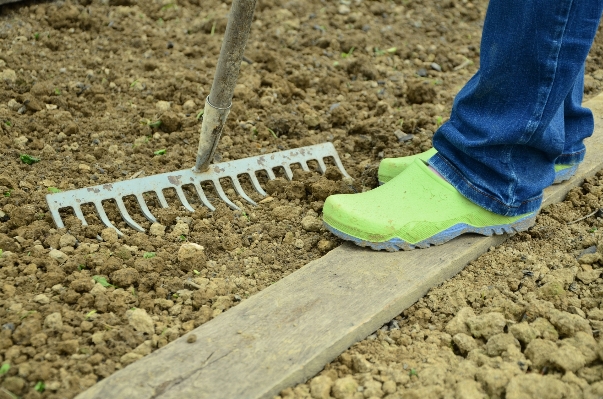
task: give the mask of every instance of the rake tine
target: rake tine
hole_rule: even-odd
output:
[[[169,206],[164,195],[163,194],[162,190],[155,190],[155,192],[157,196],[159,201],[162,208],[168,208]]]
[[[140,232],[145,232],[145,229],[141,227],[138,223],[135,222],[129,214],[121,197],[116,197],[115,200],[122,217],[126,223],[134,229]]]
[[[288,180],[293,180],[293,173],[289,165],[288,164],[284,164],[283,167],[284,170]]]
[[[221,186],[219,180],[212,180],[215,189],[217,193],[221,200],[225,202],[231,209],[235,210],[239,210],[239,207],[232,202],[226,195]]]
[[[142,194],[137,194],[136,197],[138,201],[140,207],[143,214],[149,221],[153,223],[157,223],[157,219],[153,216],[145,202],[143,197]]]
[[[119,236],[123,236],[124,234],[111,223],[106,213],[105,212],[101,202],[94,202],[94,204],[101,220],[105,226],[115,229],[117,233]]]
[[[272,169],[273,168],[267,168],[265,169],[268,175],[270,180],[272,180],[276,179],[276,177]]]
[[[323,159],[322,158],[318,158],[317,160],[321,174],[324,174],[326,170],[326,166]]]
[[[339,157],[337,156],[335,156],[333,157],[337,167],[343,175],[343,176],[348,178],[350,177],[348,173],[346,171]]]
[[[194,186],[201,201],[206,207],[210,209],[210,211],[214,211],[215,207],[210,203],[205,194],[202,187],[201,187],[200,183],[195,183]]]
[[[262,196],[266,196],[267,194],[263,189],[260,184],[257,178],[253,172],[250,172],[249,175],[251,179],[252,184],[257,192],[261,194]]]
[[[301,167],[303,171],[310,171],[310,169],[308,165],[307,166],[307,162],[303,161],[301,162],[300,163]]]
[[[77,218],[81,221],[83,226],[84,226],[88,225],[86,221],[80,206],[75,206],[74,204],[73,209],[75,214]]]
[[[181,187],[176,185],[175,189],[180,200],[182,204],[185,208],[191,212],[195,212],[195,209],[191,206],[186,197]]]
[[[236,176],[232,176],[230,177],[236,192],[245,200],[253,205],[257,205],[257,203],[250,198],[245,192],[240,184],[239,180]]]
[[[58,209],[50,209],[51,214],[55,222],[58,229],[64,228],[65,226],[62,220],[59,212]]]

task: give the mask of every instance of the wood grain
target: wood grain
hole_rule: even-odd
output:
[[[375,252],[346,243],[191,332],[197,336],[197,341],[191,344],[183,337],[116,373],[79,395],[78,399],[101,398],[155,399],[190,398],[270,398],[285,388],[308,379],[355,342],[364,338],[417,301],[430,289],[453,276],[490,247],[505,241],[508,236],[488,237],[466,235],[443,245],[427,249],[395,253]],[[550,187],[545,194],[545,205],[562,200],[568,191],[603,168],[603,96],[599,96],[587,103],[595,113],[597,128],[594,137],[587,141],[588,153],[576,176],[567,183]]]

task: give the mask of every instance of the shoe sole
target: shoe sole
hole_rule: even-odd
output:
[[[556,172],[555,177],[553,184],[559,184],[570,179],[576,172],[578,168],[579,164],[577,164],[565,169],[564,169],[558,172]],[[378,180],[378,182],[379,186],[380,186],[386,183],[380,180]]]
[[[384,242],[373,242],[367,241],[354,237],[335,228],[323,221],[324,226],[335,235],[345,240],[350,241],[361,247],[369,247],[374,250],[384,250],[390,252],[395,252],[401,250],[412,250],[418,248],[427,248],[433,245],[440,245],[449,241],[465,233],[473,233],[485,236],[500,235],[507,233],[510,234],[525,231],[535,224],[536,216],[536,212],[509,224],[481,227],[475,227],[463,223],[455,225],[433,236],[415,244],[409,243],[399,238],[394,238]]]

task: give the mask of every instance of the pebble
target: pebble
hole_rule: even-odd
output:
[[[128,323],[137,331],[145,333],[152,335],[155,331],[154,327],[154,323],[150,315],[149,316],[145,309],[137,308],[132,310],[128,310],[126,313],[126,318],[128,319]]]
[[[17,77],[16,73],[14,70],[7,68],[0,72],[0,80],[12,82],[16,81]]]
[[[194,334],[189,334],[187,337],[187,343],[192,343],[196,342],[197,338],[198,337]]]
[[[503,315],[497,312],[491,312],[479,316],[467,319],[466,323],[473,337],[478,338],[482,337],[486,339],[503,332],[503,330],[506,325],[506,321]]]
[[[101,238],[106,242],[110,244],[114,243],[118,241],[118,236],[117,231],[113,228],[106,228],[101,231]]]
[[[301,223],[304,230],[311,232],[317,232],[321,230],[322,226],[322,221],[315,217],[311,216],[307,216],[302,219]]]
[[[158,101],[155,106],[160,112],[164,112],[169,110],[171,107],[170,102],[166,101]]]
[[[54,259],[61,263],[61,264],[66,262],[68,258],[68,256],[64,253],[61,251],[56,249],[52,249],[49,253],[49,256]]]
[[[296,239],[294,242],[294,244],[295,248],[300,249],[302,249],[304,247],[304,243],[302,239]]]
[[[434,70],[438,71],[439,72],[443,71],[442,70],[440,65],[434,62],[433,61],[430,65],[430,67]]]
[[[197,106],[194,100],[190,99],[192,100],[187,100],[183,105],[183,110],[186,112],[191,112],[195,111]]]
[[[149,233],[150,234],[154,236],[161,237],[165,235],[165,231],[166,227],[159,223],[154,223],[150,226]]]
[[[310,391],[312,398],[319,399],[330,399],[330,393],[333,382],[328,376],[324,375],[319,375],[311,380],[309,384],[310,387]]]
[[[183,243],[180,247],[178,251],[177,258],[180,264],[181,269],[188,270],[201,270],[206,264],[206,258],[203,246],[195,243]]]
[[[55,332],[59,332],[62,330],[63,326],[62,316],[60,312],[56,312],[46,316],[46,317],[44,321],[44,327],[50,330]]]
[[[73,235],[69,234],[65,234],[61,236],[59,243],[59,248],[70,247],[75,247],[77,240]]]
[[[400,131],[399,129],[394,131],[394,134],[397,138],[399,142],[403,142],[411,140],[415,136],[413,135],[404,133],[401,129]]]
[[[40,294],[35,296],[34,295],[33,301],[40,304],[44,305],[49,303],[50,301],[50,299],[44,294]]]
[[[341,15],[346,15],[350,13],[350,7],[344,4],[343,4],[338,7],[338,13]]]
[[[477,343],[475,339],[469,335],[463,333],[459,333],[454,335],[452,339],[454,343],[462,354],[465,355],[478,347]]]
[[[12,100],[9,100],[7,106],[8,104],[9,109],[13,110],[14,111],[18,111],[18,110],[22,105],[14,99],[10,99]]]

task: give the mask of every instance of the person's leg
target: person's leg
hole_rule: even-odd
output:
[[[440,178],[419,159],[387,184],[366,193],[330,196],[324,203],[323,216],[324,223],[334,234],[363,246],[386,250],[409,249],[443,243],[465,232],[474,232],[487,235],[524,230],[534,223],[536,212],[540,206],[542,190],[553,181],[555,161],[563,161],[566,138],[564,123],[550,124],[554,121],[565,121],[565,110],[560,109],[578,77],[595,34],[603,6],[603,0],[558,0],[540,1],[510,0],[490,0],[482,42],[480,71],[469,81],[456,98],[451,119],[439,129],[434,138],[434,146],[439,152],[428,161],[445,179]]]
[[[586,149],[584,145],[583,140],[591,135],[594,129],[594,119],[592,113],[589,109],[582,107],[582,103],[584,86],[584,71],[582,70],[577,77],[569,94],[566,98],[563,105],[563,122],[565,138],[564,148],[562,154],[555,159],[555,164],[562,165],[574,165],[579,163],[583,160]]]
[[[578,102],[577,93],[585,60],[595,35],[603,7],[603,1],[556,0],[552,1],[492,0],[489,5],[483,32],[479,71],[456,96],[450,120],[434,134],[434,146],[439,152],[428,162],[468,199],[486,209],[502,215],[520,215],[540,209],[542,190],[554,181],[554,163],[579,162],[583,153],[582,139],[592,134],[592,126],[585,130],[585,112]],[[574,139],[570,149],[566,148],[566,120]],[[565,150],[577,151],[575,155],[566,154]]]

